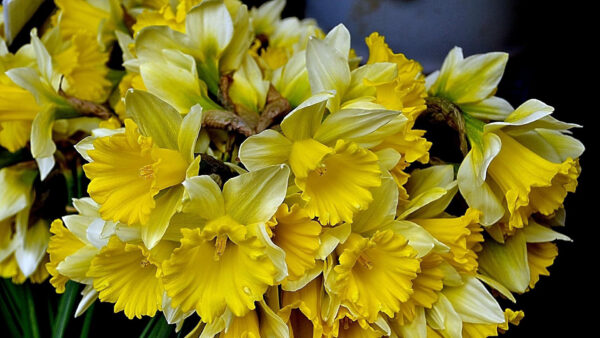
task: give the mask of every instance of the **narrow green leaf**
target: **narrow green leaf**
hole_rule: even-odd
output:
[[[160,316],[157,323],[154,326],[150,332],[148,336],[150,338],[165,338],[170,336],[170,333],[174,331],[172,327],[167,322],[164,316]]]
[[[91,303],[93,304],[86,310],[86,313],[81,331],[80,338],[86,338],[88,337],[92,321],[92,318],[94,310],[95,303]]]
[[[66,286],[65,292],[60,298],[58,310],[54,327],[53,337],[63,337],[68,323],[70,319],[73,315],[73,309],[78,291],[79,291],[79,286],[76,282],[69,281]]]
[[[146,326],[140,335],[140,338],[146,338],[158,316],[157,314],[156,316],[152,317],[152,319],[148,322]]]
[[[16,319],[11,314],[16,312],[11,312],[12,308],[6,301],[4,297],[0,297],[0,312],[2,313],[2,317],[7,326],[11,336],[16,337],[22,336],[22,334],[19,330],[15,325]]]
[[[28,284],[24,287],[26,296],[27,306],[27,312],[29,321],[27,325],[28,325],[31,332],[31,337],[35,338],[39,338],[40,336],[38,324],[35,307],[35,303],[34,302],[30,284]]]

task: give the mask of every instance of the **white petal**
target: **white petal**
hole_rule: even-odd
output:
[[[248,225],[254,223],[267,222],[274,214],[285,198],[290,170],[286,165],[276,165],[255,171],[249,172],[233,178],[224,183],[223,192],[226,213],[242,224]]]
[[[23,245],[19,247],[15,250],[15,256],[18,266],[25,277],[28,277],[37,269],[40,262],[45,254],[50,235],[48,225],[44,220],[40,220],[28,229],[27,230],[25,236]]]
[[[504,244],[497,243],[493,240],[486,241],[483,245],[483,250],[478,253],[479,271],[483,274],[491,277],[499,282],[511,291],[521,293],[525,292],[529,284],[530,278],[530,274],[529,265],[527,259],[527,250],[525,234],[521,231],[517,231],[514,235],[506,239]]]
[[[457,312],[464,322],[479,324],[499,324],[505,321],[504,313],[495,299],[477,278],[469,276],[463,285],[458,287],[448,287],[443,290],[443,293],[451,303],[456,312]]]

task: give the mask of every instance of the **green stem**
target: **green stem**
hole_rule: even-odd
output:
[[[5,299],[4,297],[0,297],[0,312],[1,312],[5,322],[7,326],[11,336],[16,337],[22,336],[22,334],[14,324],[16,320],[13,318],[12,313],[16,313],[11,311],[12,306],[9,306],[6,301],[5,303]],[[6,297],[7,299],[10,297]]]
[[[140,335],[140,338],[144,338],[147,336],[155,322],[158,316],[154,316],[148,323]]]
[[[87,309],[86,314],[84,320],[83,326],[81,331],[80,338],[86,338],[88,337],[92,321],[92,319],[95,303],[91,303],[93,304]]]
[[[53,337],[63,337],[68,323],[72,315],[76,296],[79,290],[79,286],[76,282],[69,281],[66,286],[66,290],[64,294],[60,297],[58,312],[56,317],[56,321],[54,327]]]
[[[31,337],[35,338],[39,338],[40,336],[35,308],[35,305],[31,291],[30,285],[25,286],[25,292],[27,304],[27,310],[29,323],[28,324],[29,328],[31,331]]]

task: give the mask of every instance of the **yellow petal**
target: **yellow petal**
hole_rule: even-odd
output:
[[[396,315],[395,321],[402,325],[406,325],[406,323],[413,321],[417,314],[417,308],[421,307],[430,309],[438,298],[438,293],[444,286],[443,281],[444,275],[443,270],[439,267],[443,261],[442,257],[436,254],[431,254],[422,258],[417,276],[413,281],[413,287],[414,293],[407,302],[402,303],[400,313]]]
[[[150,252],[142,246],[122,242],[114,235],[108,243],[92,261],[88,274],[93,280],[94,287],[99,293],[100,301],[115,303],[114,309],[115,313],[122,310],[129,319],[135,317],[140,318],[145,315],[154,316],[157,310],[162,310],[162,299],[164,288],[158,276],[158,267],[149,260]]]
[[[529,288],[533,290],[541,275],[549,276],[550,274],[547,268],[552,265],[558,254],[558,248],[555,243],[548,242],[543,243],[527,243],[527,262],[529,266],[530,275]]]
[[[68,94],[84,100],[88,100],[96,102],[101,102],[105,101],[108,95],[111,84],[107,78],[108,70],[106,64],[109,58],[108,52],[102,52],[101,47],[98,43],[95,34],[81,32],[70,38],[70,46],[66,49],[53,57],[57,65],[56,70],[66,78],[63,84],[65,90]]]
[[[401,53],[395,54],[384,41],[384,37],[375,32],[365,39],[369,50],[369,55],[368,64],[372,64],[380,62],[390,62],[396,64],[397,68],[397,77],[391,81],[376,83],[370,82],[376,89],[376,102],[383,105],[388,109],[399,110],[412,121],[416,120],[419,114],[426,108],[425,103],[426,91],[424,78],[421,65],[416,61],[408,59]]]
[[[273,243],[285,251],[285,259],[288,269],[289,274],[287,278],[288,281],[295,281],[302,277],[306,272],[314,267],[316,258],[320,245],[320,241],[321,225],[317,222],[312,220],[306,211],[296,204],[289,208],[285,203],[280,206],[269,225],[273,234],[272,239]]]
[[[482,229],[479,223],[479,219],[480,213],[476,210],[472,209],[468,209],[464,216],[453,218],[412,219],[411,221],[420,225],[433,235],[436,239],[451,248],[449,252],[440,254],[452,265],[460,271],[464,273],[473,274],[477,271],[478,264],[476,251],[481,249],[477,246],[479,242],[483,242]]]
[[[369,239],[352,233],[345,243],[339,246],[336,251],[339,255],[339,265],[335,266],[336,279],[333,288],[343,301],[348,301],[355,307],[360,315],[365,317],[370,321],[375,321],[381,311],[391,317],[399,311],[401,302],[406,302],[413,293],[412,280],[416,278],[419,267],[419,261],[416,257],[417,253],[413,248],[409,246],[406,239],[400,235],[394,233],[390,230],[377,232]],[[379,287],[386,284],[386,288]]]
[[[180,306],[183,311],[195,309],[204,322],[211,323],[228,309],[236,316],[242,316],[255,308],[255,301],[261,299],[268,286],[275,284],[276,268],[264,252],[265,248],[256,237],[250,237],[245,227],[236,222],[230,216],[224,216],[207,224],[203,229],[182,229],[181,247],[174,250],[170,259],[163,264],[164,282],[168,295],[173,298],[173,306]],[[203,262],[199,266],[196,262]]]
[[[57,293],[63,293],[65,290],[65,285],[68,280],[68,277],[61,275],[57,270],[57,266],[67,257],[73,254],[86,245],[82,242],[65,227],[59,218],[51,223],[50,232],[53,234],[50,238],[47,251],[50,257],[50,262],[46,264],[46,267],[52,276],[50,282],[55,288]]]
[[[549,162],[523,146],[514,139],[498,130],[497,134],[502,142],[502,149],[489,165],[488,172],[489,176],[498,186],[502,192],[510,215],[509,222],[510,227],[520,228],[527,224],[528,218],[532,213],[538,212],[548,216],[561,207],[568,192],[574,192],[577,184],[577,179],[580,170],[577,162],[571,159],[558,163]]]
[[[181,154],[173,150],[153,147],[151,138],[140,135],[134,122],[130,120],[125,120],[126,129],[125,133],[99,138],[94,141],[94,149],[87,152],[94,161],[83,166],[87,176],[91,181],[88,187],[88,191],[91,197],[101,205],[100,212],[105,219],[131,224],[139,222],[143,224],[147,222],[150,212],[156,206],[153,198],[160,190],[183,182],[187,165]]]
[[[15,152],[20,149],[26,146],[29,141],[31,130],[31,121],[5,121],[0,123],[0,145],[6,149],[11,152]]]
[[[295,170],[297,186],[303,191],[302,198],[307,202],[306,207],[311,217],[319,217],[322,224],[336,224],[342,221],[351,222],[355,213],[366,208],[372,200],[371,188],[377,187],[381,184],[379,163],[376,155],[354,143],[347,143],[339,139],[333,151],[323,158],[317,166],[311,165],[304,168],[314,168],[301,177]]]
[[[36,114],[41,110],[41,106],[36,101],[35,97],[27,90],[20,87],[8,80],[10,83],[0,83],[0,102],[3,102],[0,106],[0,122],[18,120],[32,121]]]

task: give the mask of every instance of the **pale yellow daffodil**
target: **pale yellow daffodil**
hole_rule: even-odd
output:
[[[348,109],[330,115],[322,121],[326,104],[333,94],[323,93],[312,97],[288,114],[281,124],[283,135],[273,130],[267,130],[246,140],[240,148],[240,159],[248,169],[253,170],[269,165],[284,163],[289,163],[295,178],[295,183],[302,192],[302,198],[311,217],[319,217],[320,223],[334,225],[342,221],[351,222],[354,213],[367,207],[372,199],[370,189],[379,186],[381,172],[377,156],[357,143],[360,138],[377,130],[399,115],[399,111]]]
[[[126,111],[137,123],[132,120],[125,120],[125,130],[96,138],[83,140],[83,144],[77,148],[85,153],[85,158],[92,161],[84,166],[84,171],[91,181],[87,189],[93,199],[100,204],[100,213],[104,219],[125,223],[129,225],[138,224],[142,225],[142,238],[147,248],[151,249],[163,236],[168,226],[170,219],[180,207],[184,189],[181,183],[190,175],[197,175],[199,158],[194,159],[194,151],[202,120],[202,111],[200,106],[194,106],[184,118],[172,107],[165,102],[146,92],[132,90],[126,95]],[[126,155],[127,161],[123,160]],[[164,192],[157,196],[160,191]]]
[[[242,317],[256,308],[255,302],[261,299],[269,286],[275,285],[277,281],[286,276],[286,267],[283,256],[272,255],[263,233],[265,223],[271,219],[284,199],[290,170],[285,166],[277,165],[244,174],[229,180],[223,185],[223,190],[208,176],[189,177],[184,183],[189,198],[183,210],[196,215],[201,219],[195,228],[182,228],[181,247],[174,250],[170,258],[163,265],[163,282],[168,295],[172,298],[173,305],[180,307],[184,311],[195,309],[204,322],[212,323],[220,317],[228,310],[236,317]],[[205,264],[197,265],[196,260],[202,260]]]

